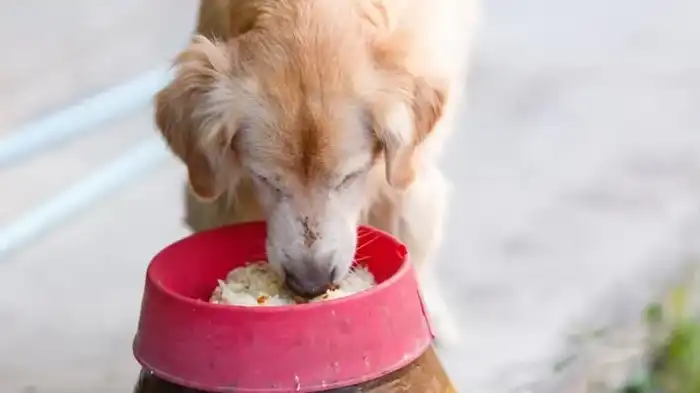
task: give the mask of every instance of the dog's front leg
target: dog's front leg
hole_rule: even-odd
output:
[[[450,310],[443,298],[441,287],[436,276],[435,265],[438,249],[441,243],[445,214],[448,201],[449,185],[439,169],[433,166],[425,166],[419,171],[415,180],[407,189],[400,192],[398,199],[397,236],[407,245],[411,259],[418,272],[422,293],[436,330],[437,339],[439,344],[448,345],[458,345],[461,337],[458,325],[454,319]]]

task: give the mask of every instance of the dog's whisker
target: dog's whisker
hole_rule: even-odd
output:
[[[375,235],[377,234],[369,230],[360,230],[358,233],[358,239],[361,239],[368,236]]]
[[[357,249],[357,251],[359,251],[366,247],[378,239],[380,237],[377,235],[376,234],[373,238],[368,240],[360,245]]]
[[[358,237],[358,240],[366,240],[366,239],[371,237],[370,241],[380,236],[375,233],[367,233],[366,235],[362,237]]]
[[[358,241],[362,240],[368,236],[369,236],[372,234],[368,232],[366,233],[364,233],[358,234]]]
[[[356,267],[359,263],[367,260],[370,259],[368,256],[364,256],[366,257],[358,258],[354,258],[352,264],[351,271],[356,268]]]

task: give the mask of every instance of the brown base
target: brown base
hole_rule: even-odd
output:
[[[329,393],[456,393],[433,348],[431,348],[415,361],[402,369],[372,381],[354,386],[326,391]],[[134,393],[208,393],[203,391],[184,387],[170,383],[154,375],[146,370],[142,370]]]

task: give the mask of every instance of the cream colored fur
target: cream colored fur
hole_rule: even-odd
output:
[[[412,261],[419,270],[424,296],[435,321],[439,340],[455,344],[459,339],[458,330],[442,297],[432,266],[441,240],[449,187],[437,165],[444,142],[454,130],[455,115],[460,104],[478,10],[476,0],[203,0],[197,31],[204,35],[183,52],[176,64],[178,75],[157,97],[157,123],[175,153],[187,164],[192,192],[187,193],[188,224],[196,231],[231,223],[268,218],[275,241],[270,246],[296,256],[279,264],[285,269],[301,269],[296,254],[321,259],[330,250],[349,250],[355,244],[341,236],[347,225],[368,224],[392,233],[408,246]],[[330,179],[338,179],[367,164],[359,184],[330,199],[306,199]],[[298,217],[308,218],[319,237],[333,238],[299,251],[295,238]],[[333,213],[350,212],[342,219],[313,209],[322,205],[332,206]],[[298,164],[313,146],[311,170]],[[363,115],[369,116],[373,133],[363,133]],[[311,142],[299,133],[314,129]],[[286,197],[273,196],[282,188]],[[280,225],[280,211],[286,212]],[[299,40],[287,38],[295,33]]]

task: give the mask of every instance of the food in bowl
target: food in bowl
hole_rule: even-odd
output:
[[[242,267],[238,267],[229,272],[225,280],[220,280],[210,299],[210,303],[229,305],[252,306],[280,306],[297,304],[303,302],[285,287],[283,279],[271,267],[268,263],[261,261],[252,263]],[[358,266],[351,270],[345,278],[321,295],[309,300],[311,302],[316,302],[340,298],[364,291],[376,285],[376,281],[372,273],[364,267]]]

